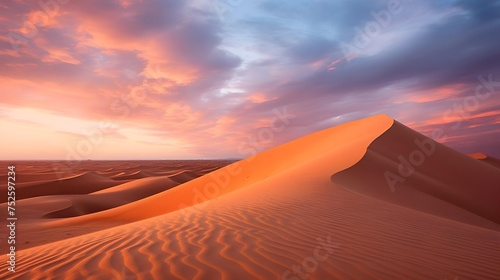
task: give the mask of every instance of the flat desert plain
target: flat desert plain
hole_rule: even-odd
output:
[[[500,279],[500,169],[498,160],[483,154],[465,155],[425,137],[385,115],[378,115],[314,133],[239,161],[218,160],[204,161],[150,161],[2,162],[0,216],[7,224],[7,166],[16,165],[16,272],[9,271],[8,228],[2,225],[0,279],[331,279]]]

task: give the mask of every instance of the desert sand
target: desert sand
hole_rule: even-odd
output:
[[[451,279],[500,279],[500,169],[482,158],[467,156],[431,140],[384,115],[378,115],[317,132],[237,162],[222,161],[146,162],[83,162],[54,175],[54,164],[16,162],[19,180],[17,209],[19,221],[17,252],[18,263],[15,274],[7,271],[6,250],[3,245],[0,279]],[[3,202],[0,211],[6,214],[6,206]],[[401,157],[409,163],[401,163]]]
[[[471,157],[483,162],[487,163],[495,167],[500,168],[500,159],[493,157],[487,155],[483,153],[475,153],[470,155]]]

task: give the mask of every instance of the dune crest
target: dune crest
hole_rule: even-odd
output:
[[[179,172],[168,176],[170,179],[182,184],[183,183],[187,182],[194,179],[198,177],[194,172],[184,170]]]
[[[482,159],[486,159],[488,156],[486,154],[482,153],[472,153],[474,154],[470,154],[469,156],[475,159],[482,160]]]
[[[140,170],[129,174],[118,174],[114,176],[110,177],[113,179],[118,180],[123,180],[138,179],[150,177],[151,175],[146,172]]]
[[[112,180],[95,172],[85,172],[80,174],[66,177],[59,179],[40,181],[21,183],[16,184],[18,190],[17,195],[17,200],[41,196],[51,195],[72,194],[86,194],[120,184],[123,182]],[[6,202],[6,197],[4,196],[0,198],[0,203]],[[7,188],[4,185],[2,189]]]
[[[473,153],[475,154],[470,154],[471,157],[480,161],[488,164],[495,167],[500,169],[500,159],[493,157],[487,155],[483,153]]]
[[[393,126],[370,145],[367,152],[361,161],[354,166],[337,174],[332,177],[333,182],[361,194],[401,205],[436,215],[477,225],[496,228],[500,223],[500,170],[453,150],[422,135],[395,121]],[[489,220],[497,224],[492,225],[483,219]],[[464,210],[475,215],[466,214]]]
[[[472,191],[459,184],[456,189],[443,187],[458,170],[444,168],[440,174],[433,174],[433,168],[420,170],[415,179],[407,178],[408,188],[394,186],[395,193],[384,182],[384,190],[380,190],[379,177],[384,178],[384,172],[396,169],[398,155],[412,150],[415,133],[382,114],[317,132],[225,167],[154,195],[112,209],[71,218],[58,219],[43,225],[56,235],[62,229],[78,231],[90,225],[102,230],[18,251],[24,260],[14,275],[6,274],[6,261],[0,262],[0,277],[16,279],[148,279],[454,279],[496,279],[500,273],[499,230],[493,230],[496,224],[478,215],[486,215],[495,199],[488,200],[485,208],[478,208],[477,201],[483,194],[472,194],[468,205],[463,197]],[[496,169],[443,146],[435,149],[436,161],[442,163],[448,157],[474,171],[494,177]],[[132,190],[131,182],[89,195],[103,195]],[[399,197],[391,201],[385,197],[405,193],[419,203]],[[425,183],[421,189],[411,184],[414,179]],[[105,229],[103,225],[110,223],[117,226]],[[452,197],[447,201],[443,200],[443,194]],[[179,164],[179,172],[188,168]],[[141,183],[141,188],[150,184]]]
[[[54,221],[51,226],[58,226],[94,222],[98,222],[102,220],[116,219],[130,222],[152,217],[178,210],[194,205],[204,203],[220,196],[270,178],[283,172],[290,172],[296,168],[308,165],[312,165],[316,162],[323,162],[324,166],[318,170],[314,170],[313,174],[322,173],[325,179],[331,174],[354,165],[364,154],[369,144],[376,138],[390,128],[394,121],[386,115],[379,115],[337,126],[308,135],[241,161],[234,163],[174,188],[139,201],[98,213],[61,221]],[[172,203],[164,203],[168,200]]]

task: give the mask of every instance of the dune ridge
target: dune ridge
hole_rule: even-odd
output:
[[[500,170],[449,148],[408,128],[396,121],[393,126],[370,145],[363,159],[354,166],[333,176],[332,180],[336,183],[358,193],[395,203],[436,215],[474,224],[497,228],[500,223]],[[423,202],[433,200],[432,208]],[[484,219],[492,221],[496,224],[487,223]],[[392,143],[391,149],[387,149],[388,143]],[[464,210],[473,214],[463,214]]]
[[[386,115],[378,115],[318,132],[248,158],[149,197],[108,210],[78,217],[61,219],[44,224],[53,230],[118,222],[122,225],[19,251],[24,263],[14,275],[5,273],[6,261],[0,262],[0,276],[13,279],[498,279],[500,272],[499,231],[492,227],[493,222],[473,213],[477,197],[471,197],[472,203],[463,208],[457,203],[420,191],[418,201],[425,204],[429,209],[418,209],[383,198],[385,192],[392,193],[385,183],[374,180],[371,184],[363,178],[355,186],[343,178],[365,177],[370,180],[376,177],[375,173],[359,173],[365,165],[381,162],[380,175],[395,163],[388,163],[402,151],[407,152],[410,144],[401,142],[402,138],[415,136]],[[466,215],[465,221],[436,214],[436,209],[444,206],[454,215]],[[489,166],[470,158],[466,163],[493,173]],[[435,155],[455,155],[441,146]],[[452,171],[446,171],[436,179],[447,181]],[[394,194],[410,189],[397,187]],[[206,186],[220,186],[217,191]],[[205,199],[197,200],[200,193]]]
[[[500,168],[500,159],[493,157],[487,155],[483,153],[475,153],[470,155],[471,157],[480,161],[491,165],[497,168]]]
[[[86,172],[79,174],[59,179],[40,181],[21,183],[16,183],[17,193],[17,200],[19,200],[34,197],[50,195],[71,194],[86,194],[120,184],[122,182],[112,180],[95,172]],[[3,196],[0,199],[0,203],[6,202],[7,197]],[[6,188],[5,184],[2,188]]]
[[[110,220],[135,221],[152,217],[174,211],[210,200],[273,176],[282,172],[291,172],[295,167],[299,167],[311,162],[329,160],[332,156],[343,155],[344,159],[335,161],[323,170],[315,168],[314,173],[324,172],[326,176],[355,164],[363,155],[369,143],[389,128],[394,121],[386,115],[378,115],[365,119],[351,122],[314,133],[261,153],[257,155],[229,165],[218,170],[190,181],[179,186],[141,200],[119,207],[93,214],[54,222],[47,226],[58,226],[97,222],[104,220]],[[332,143],[338,143],[342,145],[332,147]],[[164,203],[170,200],[174,203]],[[303,146],[309,147],[304,151]],[[225,178],[223,183],[221,178]],[[288,160],[280,160],[284,158]]]
[[[150,177],[151,175],[144,171],[140,170],[129,174],[118,174],[111,177],[112,179],[119,180],[139,179]]]
[[[17,216],[23,222],[18,225],[18,237],[23,241],[16,247],[20,250],[64,239],[115,226],[121,224],[111,221],[104,221],[101,225],[84,226],[76,224],[63,230],[45,227],[46,221],[89,214],[120,206],[147,197],[180,184],[168,178],[173,174],[179,174],[179,165],[184,171],[200,175],[205,173],[207,169],[216,169],[226,165],[232,161],[222,160],[201,161],[193,160],[172,160],[170,161],[91,161],[74,162],[44,161],[0,162],[0,166],[16,165],[18,187],[25,185],[36,187],[49,185],[49,189],[38,189],[40,196],[27,189],[22,189],[22,197],[18,192],[16,204]],[[145,169],[150,177],[138,179],[117,180],[110,178],[118,173],[127,174],[134,174]],[[0,203],[0,209],[4,214],[7,210],[7,203]],[[103,180],[114,186],[100,188]],[[7,192],[7,185],[0,185],[0,191]],[[2,254],[7,251],[7,246],[0,246],[0,250]],[[51,179],[40,182],[40,176]],[[4,228],[0,230],[0,234],[5,232]],[[182,180],[189,180],[188,175]],[[79,183],[74,186],[72,182]]]

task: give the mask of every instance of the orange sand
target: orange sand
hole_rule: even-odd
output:
[[[103,184],[94,176],[88,179],[88,190],[77,193],[58,193],[19,201],[19,207],[27,208],[24,215],[26,240],[41,240],[36,245],[18,252],[19,265],[15,274],[6,272],[5,254],[0,265],[0,278],[17,279],[338,279],[498,279],[500,274],[500,254],[499,197],[500,170],[436,143],[435,151],[411,175],[391,189],[384,178],[386,171],[397,172],[397,156],[411,154],[415,149],[413,140],[425,138],[383,114],[320,131],[198,177],[216,168],[208,165],[193,173],[186,164],[167,170],[150,166],[139,173],[136,167],[121,171],[119,166],[108,167],[95,174],[120,183],[114,186]]]

